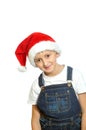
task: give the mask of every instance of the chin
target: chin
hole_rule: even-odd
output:
[[[43,72],[47,75],[52,75],[53,73],[53,71],[45,71]]]

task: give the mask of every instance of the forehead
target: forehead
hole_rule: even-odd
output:
[[[35,57],[37,57],[48,54],[53,53],[55,53],[55,51],[51,50],[44,50],[46,51],[42,51],[38,53],[37,53]]]

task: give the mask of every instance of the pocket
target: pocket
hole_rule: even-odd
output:
[[[56,112],[57,113],[67,112],[70,108],[71,107],[70,98],[70,94],[69,90],[64,90],[66,91],[61,92],[63,91],[58,92],[60,91],[56,92],[52,93],[52,92],[50,93],[46,93],[45,97],[46,95],[46,103],[47,111],[54,113]]]

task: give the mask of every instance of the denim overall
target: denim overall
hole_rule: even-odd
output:
[[[68,66],[67,69],[67,83],[60,84],[56,84],[47,86],[44,86],[44,82],[42,74],[39,77],[39,86],[41,87],[41,91],[38,98],[37,103],[37,105],[41,113],[40,122],[42,130],[80,130],[81,122],[81,110],[80,105],[73,88],[72,85],[71,80],[72,82],[72,68]]]

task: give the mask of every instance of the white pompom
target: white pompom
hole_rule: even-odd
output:
[[[26,72],[27,70],[28,69],[24,66],[20,66],[19,68],[18,66],[18,70],[21,72]]]

